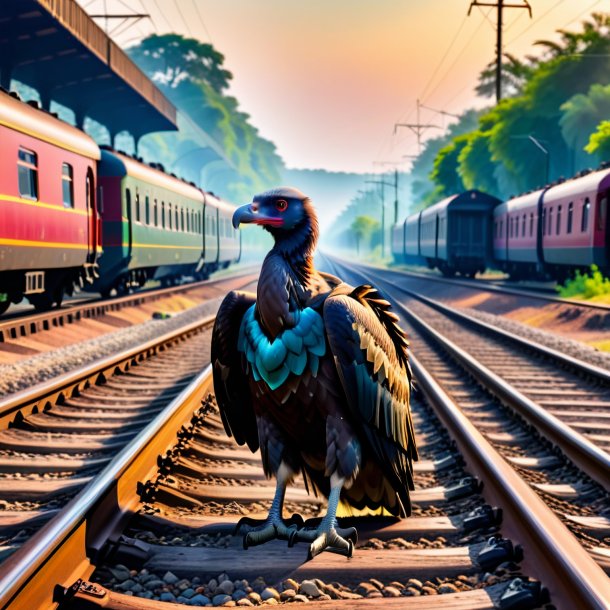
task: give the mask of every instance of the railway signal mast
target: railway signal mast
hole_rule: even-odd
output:
[[[481,2],[477,0],[472,0],[468,12],[469,17],[473,7],[477,6],[479,7],[484,6],[497,8],[497,21],[496,32],[497,36],[496,45],[496,104],[502,99],[502,88],[501,84],[502,74],[502,40],[503,18],[503,8],[526,8],[532,18],[532,10],[527,0],[523,0],[523,4],[505,4],[503,0],[497,0],[497,3]]]

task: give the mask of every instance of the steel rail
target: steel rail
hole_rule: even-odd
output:
[[[502,531],[512,539],[521,543],[525,550],[524,562],[528,571],[539,579],[550,591],[553,605],[565,610],[576,608],[600,610],[610,608],[610,588],[607,576],[576,538],[533,490],[497,452],[412,354],[410,360],[417,383],[465,457],[467,467],[484,482],[483,493],[489,503],[498,505],[504,509]]]
[[[551,441],[580,469],[603,486],[605,490],[610,490],[610,455],[513,387],[429,325],[392,296],[387,295],[403,316],[414,324],[456,359],[493,394],[532,424],[543,436]],[[360,271],[350,271],[364,278]],[[392,287],[402,291],[403,289],[392,285]],[[388,283],[382,279],[381,283]]]
[[[496,336],[510,341],[522,347],[526,347],[543,355],[566,365],[590,376],[595,377],[606,383],[610,384],[610,371],[601,367],[583,361],[531,340],[526,339],[473,317],[408,289],[392,284],[393,288],[418,300],[447,316],[464,322],[478,329],[482,329]],[[388,280],[380,280],[388,284]]]
[[[363,264],[364,266],[376,271],[384,271],[417,278],[466,287],[475,290],[482,290],[502,294],[507,294],[540,300],[559,304],[568,305],[610,312],[610,305],[548,295],[538,293],[532,290],[521,289],[483,283],[479,280],[475,280],[469,281],[464,279],[448,278],[426,273],[377,267]]]
[[[17,551],[3,563],[0,569],[0,608],[14,610],[54,608],[58,590],[62,592],[80,578],[87,579],[95,569],[93,562],[100,554],[107,541],[116,537],[140,503],[137,491],[138,483],[148,480],[158,469],[157,458],[176,444],[180,430],[189,421],[201,403],[201,398],[213,390],[210,364],[197,377],[126,446],[66,507]]]
[[[30,313],[0,320],[0,342],[34,334],[41,331],[64,326],[83,319],[90,319],[131,306],[139,305],[143,303],[158,300],[165,297],[186,292],[232,279],[237,279],[249,275],[252,271],[244,270],[233,275],[165,288],[157,288],[140,291],[132,294],[106,299],[95,298],[86,301],[72,304],[68,302],[64,307],[41,313]]]
[[[179,340],[199,331],[213,323],[216,315],[210,315],[203,319],[193,322],[148,341],[66,373],[47,381],[35,385],[25,391],[10,395],[0,401],[0,429],[7,428],[16,417],[26,416],[32,413],[42,412],[48,405],[56,404],[58,400],[71,397],[74,392],[95,383],[98,379],[107,377],[117,370],[124,371],[132,364],[140,361]]]
[[[525,562],[528,572],[536,576],[549,589],[553,603],[561,609],[569,610],[573,608],[602,609],[610,608],[610,589],[607,575],[575,537],[537,494],[496,451],[415,357],[411,354],[410,359],[417,384],[424,394],[464,455],[468,468],[484,482],[483,493],[489,503],[501,506],[504,510],[503,529],[507,536],[522,543],[525,549]],[[414,314],[394,299],[387,295],[404,316],[413,319]],[[363,277],[361,272],[348,268],[351,274]],[[604,474],[607,484],[610,469],[607,465]],[[340,266],[334,261],[330,261],[333,266]]]
[[[555,444],[577,467],[599,483],[610,492],[610,455],[533,401],[517,390],[470,355],[430,326],[418,316],[400,304],[396,303],[401,313],[450,354],[493,394],[532,424],[546,438]]]

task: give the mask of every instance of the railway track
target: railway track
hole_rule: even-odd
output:
[[[48,331],[55,332],[52,345],[62,345],[61,337],[57,339],[57,330],[66,329],[74,324],[86,324],[92,320],[100,320],[111,329],[129,324],[124,320],[119,319],[114,315],[123,309],[140,307],[173,296],[192,294],[205,296],[218,287],[225,288],[233,282],[250,276],[255,277],[256,268],[249,268],[227,276],[193,283],[170,287],[142,290],[135,293],[108,299],[93,298],[67,302],[61,307],[42,313],[33,313],[27,310],[0,318],[0,349],[25,356],[35,353],[40,346],[40,340],[33,340],[29,347],[30,338],[34,335]]]
[[[559,297],[550,289],[545,288],[523,287],[500,280],[491,280],[443,277],[437,273],[432,271],[428,273],[401,269],[394,271],[406,277],[425,280],[447,285],[464,287],[479,291],[485,291],[496,294],[523,297],[537,301],[566,305],[587,310],[596,310],[604,314],[610,312],[610,305],[582,300]],[[369,267],[376,272],[385,271],[385,269]]]
[[[608,608],[607,578],[585,548],[471,423],[416,358],[412,362],[420,391],[414,394],[413,411],[421,457],[416,467],[413,517],[402,521],[381,518],[355,519],[361,538],[351,561],[327,552],[306,563],[306,544],[288,548],[280,541],[243,551],[241,536],[231,535],[240,516],[265,517],[274,489],[263,477],[258,458],[226,437],[212,396],[210,367],[194,377],[106,466],[73,499],[0,567],[0,608],[52,607],[55,602],[62,608],[167,609],[210,604],[248,606],[288,601],[316,601],[320,608],[373,608],[381,603],[391,608],[410,607],[428,609],[540,608],[546,604],[547,595],[540,582],[549,588],[552,602],[558,608]],[[298,487],[288,493],[286,509],[315,520],[324,504]]]
[[[610,374],[606,371],[532,344],[398,286],[376,273],[375,281],[393,301],[395,306],[409,325],[409,333],[417,356],[486,438],[561,519],[563,524],[578,538],[598,564],[608,571],[610,567],[610,527],[608,493],[610,486],[610,457],[608,453],[606,408],[609,394]],[[367,281],[362,269],[333,260],[329,264],[338,266],[339,274],[355,283]]]
[[[124,447],[184,388],[209,360],[209,342],[214,315],[166,333],[154,339],[93,363],[0,401],[0,500],[3,509],[0,513],[1,560],[12,553],[42,525],[56,514],[111,461],[114,455]]]

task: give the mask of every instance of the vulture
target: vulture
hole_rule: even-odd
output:
[[[351,556],[357,535],[355,528],[339,528],[336,516],[338,505],[398,517],[408,516],[411,511],[409,491],[413,489],[413,460],[418,460],[410,409],[411,374],[408,360],[407,339],[388,303],[372,285],[353,287],[333,276],[316,270],[312,261],[318,238],[318,223],[312,201],[296,188],[280,187],[255,196],[252,202],[235,210],[232,221],[235,228],[244,223],[260,224],[275,240],[262,265],[256,293],[232,291],[224,299],[217,314],[212,337],[211,355],[215,393],[225,431],[241,445],[246,444],[252,452],[260,450],[265,475],[276,478],[275,494],[267,519],[251,523],[243,542],[245,548],[274,539],[308,542],[310,558],[325,550]],[[286,487],[300,473],[308,491],[328,497],[327,513],[315,528],[282,519]]]

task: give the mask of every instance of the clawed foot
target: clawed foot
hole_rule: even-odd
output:
[[[353,554],[353,550],[357,540],[357,532],[354,527],[346,528],[338,528],[321,525],[316,529],[301,529],[293,532],[288,542],[289,546],[293,546],[298,541],[311,542],[307,559],[311,559],[324,551],[336,553],[350,558]]]
[[[245,526],[251,529],[244,535],[243,544],[244,549],[262,544],[274,539],[285,540],[289,541],[291,537],[303,523],[302,516],[294,514],[289,520],[275,519],[258,520],[247,517],[243,517],[236,526],[234,533],[236,536]]]

